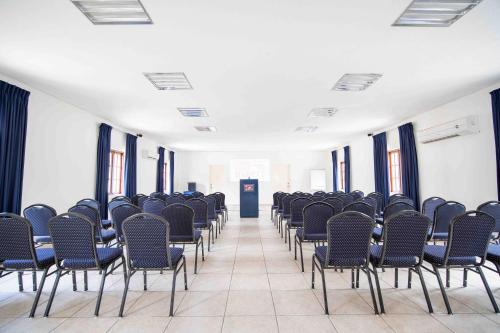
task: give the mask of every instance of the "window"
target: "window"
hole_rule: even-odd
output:
[[[123,191],[123,161],[124,153],[119,151],[112,150],[110,153],[109,169],[108,182],[108,194],[121,194]]]
[[[345,162],[341,161],[343,162],[340,162],[340,189],[343,190],[345,189]]]
[[[164,163],[163,174],[163,183],[164,191],[165,193],[169,191],[169,186],[168,188],[169,182],[168,180],[169,176],[168,163]]]
[[[401,174],[400,152],[399,148],[398,150],[393,150],[388,153],[389,172],[390,178],[390,193],[401,193],[401,181],[402,183]]]

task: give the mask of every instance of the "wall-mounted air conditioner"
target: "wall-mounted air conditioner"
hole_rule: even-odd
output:
[[[469,116],[435,126],[422,130],[418,132],[418,138],[421,143],[429,143],[446,139],[455,137],[462,136],[479,133],[479,129],[477,116]]]
[[[142,150],[142,155],[143,159],[153,159],[157,160],[159,158],[158,153],[154,152],[155,151],[146,150]]]

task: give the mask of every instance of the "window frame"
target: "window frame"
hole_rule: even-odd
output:
[[[108,194],[111,195],[123,194],[123,188],[124,166],[124,152],[119,150],[111,149],[109,154],[108,181]],[[116,175],[115,157],[117,154],[119,157],[119,165],[118,169],[120,174],[117,178]],[[114,182],[115,178],[119,181],[118,186],[118,192],[113,191],[115,183]]]
[[[345,188],[345,161],[341,161],[340,164],[340,190],[344,190]]]
[[[388,154],[389,182],[389,189],[391,194],[402,193],[402,179],[401,160],[401,156],[400,149],[394,149],[389,151],[388,150]],[[397,163],[393,163],[392,156],[397,156]],[[397,166],[397,170],[395,169]]]

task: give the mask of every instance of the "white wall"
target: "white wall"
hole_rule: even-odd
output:
[[[474,209],[482,202],[496,199],[496,174],[494,137],[492,121],[491,100],[489,92],[499,87],[500,83],[496,85],[446,104],[402,122],[413,122],[416,137],[420,179],[420,192],[421,200],[431,196],[440,196],[448,200],[454,200],[464,203],[468,209]],[[349,143],[351,147],[351,169],[352,189],[362,190],[366,193],[374,190],[373,151],[372,137],[363,136]],[[418,141],[420,130],[471,115],[477,115],[481,133],[460,137],[452,138],[427,144],[423,144]],[[399,137],[397,128],[389,128],[387,132],[388,151],[399,148]]]
[[[113,124],[65,102],[0,74],[0,79],[18,86],[31,92],[28,107],[28,119],[24,170],[22,208],[35,203],[45,203],[55,208],[59,214],[65,211],[80,199],[88,197],[93,199],[95,190],[96,156],[99,123],[105,122],[113,126]],[[138,139],[137,173],[137,182],[138,192],[150,193],[154,191],[156,179],[156,161],[141,159],[141,149],[149,148],[153,150],[157,149],[158,144],[144,137]],[[112,131],[112,136],[111,148],[125,152],[125,133],[114,127]]]
[[[329,153],[314,151],[310,152],[298,151],[276,152],[263,151],[265,152],[176,152],[175,191],[183,191],[187,189],[187,182],[192,181],[197,182],[197,189],[205,193],[209,193],[209,165],[224,165],[224,187],[220,190],[226,194],[226,203],[232,205],[239,205],[239,182],[230,182],[230,163],[231,159],[269,159],[272,167],[273,164],[290,164],[290,191],[310,191],[310,169],[326,169],[327,185],[331,188],[331,158]],[[272,201],[272,194],[273,190],[270,182],[265,182],[261,181],[259,184],[259,204],[270,204]]]

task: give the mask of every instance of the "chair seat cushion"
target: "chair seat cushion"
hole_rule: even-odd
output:
[[[38,267],[35,267],[35,265],[31,259],[8,259],[3,261],[3,266],[6,268],[16,269],[39,268],[45,268],[51,266],[55,261],[54,252],[52,248],[48,248],[44,249],[35,249],[38,262]]]
[[[101,223],[102,227],[106,229],[110,228],[112,225],[112,221],[110,220],[102,220]]]
[[[489,245],[487,253],[487,260],[497,264],[500,264],[500,245]]]
[[[372,234],[372,238],[378,242],[380,242],[382,239],[383,232],[383,228],[376,228],[378,227],[374,228]]]
[[[102,242],[107,243],[116,238],[116,234],[114,230],[105,229],[101,229]],[[101,236],[100,238],[97,234],[95,238],[99,241],[101,241]]]
[[[390,257],[386,256],[384,258],[384,262],[382,263],[380,261],[382,256],[382,252],[383,246],[381,245],[372,245],[370,251],[370,261],[377,266],[380,265],[385,265],[397,267],[410,267],[415,266],[417,262],[417,258],[413,256]]]
[[[436,265],[441,266],[439,265],[444,265],[444,259],[446,250],[446,246],[436,245],[425,245],[424,252],[424,259],[430,263]],[[472,265],[476,264],[476,257],[448,257],[448,265]]]
[[[303,221],[289,221],[288,220],[287,225],[292,228],[302,227],[303,225]]]
[[[216,214],[210,215],[209,213],[208,218],[208,220],[211,221],[216,221],[218,218]]]
[[[99,261],[103,267],[107,266],[122,256],[123,252],[121,248],[97,248],[96,250]],[[73,258],[69,259],[63,259],[62,266],[66,268],[84,269],[85,268],[96,268],[96,264],[94,258]]]
[[[433,239],[438,240],[447,240],[448,238],[448,232],[437,232],[432,235],[432,237]]]
[[[326,264],[326,257],[328,246],[319,246],[315,248],[315,254],[322,266],[327,266],[350,267],[361,266],[366,263],[366,258],[351,258],[347,257],[343,258],[335,258],[334,261],[331,257],[328,264]]]
[[[326,241],[327,239],[327,234],[305,234],[304,236],[304,229],[302,228],[298,228],[296,232],[296,234],[299,238],[303,240],[316,241]]]
[[[170,235],[170,241],[175,243],[176,242],[193,242],[193,237],[191,236],[186,236]],[[194,240],[197,242],[200,238],[202,234],[202,231],[200,230],[194,230]]]
[[[210,222],[212,221],[198,222],[195,221],[194,224],[194,228],[197,229],[206,229],[210,227],[212,223]]]
[[[381,224],[385,223],[384,222],[384,221],[383,217],[376,217],[375,219],[376,223]]]
[[[150,255],[146,258],[138,258],[131,260],[133,268],[146,268],[144,269],[151,268],[149,269],[156,268],[154,269],[163,268],[169,268],[166,252],[164,255],[158,254],[160,255]],[[184,251],[182,247],[169,247],[168,251],[170,251],[170,254],[173,267],[179,262],[182,257]]]
[[[34,236],[33,238],[35,243],[51,243],[52,241],[50,236]]]

